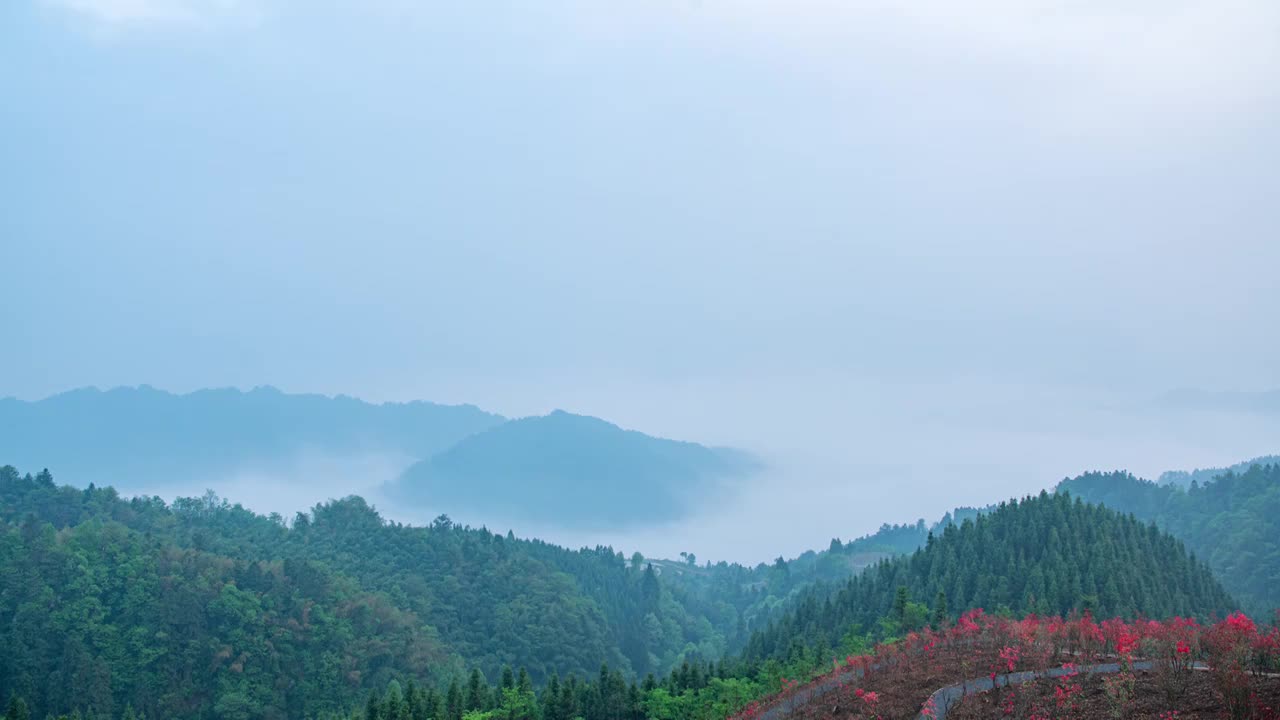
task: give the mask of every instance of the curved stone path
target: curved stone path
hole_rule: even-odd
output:
[[[1041,677],[1057,678],[1072,672],[1083,675],[1100,674],[1112,674],[1120,671],[1120,664],[1115,662],[1078,666],[1071,670],[1061,667],[1038,671],[1023,671],[996,675],[994,683],[990,675],[942,687],[930,695],[934,705],[932,720],[944,720],[948,710],[964,697],[992,690],[997,685],[1003,687],[1022,684]],[[819,698],[864,674],[863,669],[847,669],[837,674],[824,677],[821,681],[798,689],[795,693],[759,713],[754,720],[784,720],[794,709]],[[1153,663],[1149,661],[1134,661],[1131,668],[1137,671],[1151,670]],[[1196,662],[1192,668],[1199,671],[1208,669],[1204,663]],[[918,720],[931,720],[922,712],[917,716]]]
[[[929,716],[922,712],[917,716],[919,720],[944,720],[948,709],[967,695],[973,695],[992,690],[997,686],[1002,687],[1020,684],[1044,677],[1052,678],[1065,676],[1070,672],[1083,675],[1119,673],[1121,666],[1117,663],[1103,663],[1094,665],[1078,666],[1070,670],[1060,667],[1039,671],[1025,671],[996,675],[994,682],[991,676],[973,679],[941,688],[934,692],[930,697],[934,704],[934,714]],[[1132,669],[1137,671],[1150,670],[1153,664],[1149,661],[1137,661],[1132,663]]]
[[[1064,666],[1041,671],[1026,671],[997,675],[994,685],[990,676],[970,680],[940,688],[929,697],[934,701],[935,712],[931,720],[944,720],[947,710],[966,695],[972,695],[991,690],[998,684],[1001,687],[1020,684],[1042,677],[1062,677],[1069,672]],[[1097,674],[1112,674],[1120,671],[1120,666],[1117,662],[1074,667],[1073,672],[1084,675]],[[1150,661],[1136,661],[1131,663],[1131,668],[1136,671],[1147,671],[1153,668],[1154,663]],[[1190,666],[1193,671],[1207,671],[1211,668],[1207,663],[1196,661]],[[1261,677],[1280,678],[1280,673],[1262,673]],[[930,720],[922,711],[916,720]]]
[[[790,714],[791,710],[823,696],[842,685],[847,681],[856,679],[864,675],[864,670],[859,669],[846,669],[836,674],[824,676],[820,681],[801,687],[790,696],[777,702],[759,713],[754,720],[782,720]],[[873,666],[872,669],[876,669],[880,666]]]

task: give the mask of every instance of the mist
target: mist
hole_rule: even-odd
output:
[[[247,465],[231,473],[179,478],[159,484],[135,484],[127,478],[119,478],[115,486],[125,496],[160,497],[168,503],[179,497],[200,497],[210,490],[232,504],[240,504],[260,514],[279,514],[285,521],[291,521],[297,512],[307,512],[317,504],[354,495],[368,496],[372,502],[381,483],[399,476],[415,459],[387,454],[338,455],[318,450],[298,453],[292,459],[275,463],[269,468]]]
[[[704,560],[755,563],[826,547],[833,536],[848,540],[875,531],[882,523],[931,522],[958,506],[981,506],[1031,494],[1086,471],[1123,469],[1153,481],[1163,470],[1223,466],[1272,452],[1280,435],[1280,415],[1205,408],[1170,410],[1158,395],[956,381],[942,384],[775,377],[737,384],[728,381],[584,389],[574,409],[610,417],[625,426],[700,442],[744,447],[761,455],[770,468],[685,522],[631,534],[568,534],[555,528],[522,528],[491,517],[478,520],[521,534],[553,538],[570,545],[611,544],[617,549],[670,558],[685,550]],[[539,392],[573,396],[567,388],[543,388]]]
[[[628,556],[635,550],[649,557],[673,558],[690,551],[702,561],[754,564],[825,548],[832,538],[852,539],[875,531],[883,523],[933,522],[955,507],[988,505],[1052,488],[1059,480],[1092,470],[1126,470],[1153,481],[1164,470],[1223,466],[1276,451],[1280,414],[1204,406],[1171,410],[1165,396],[955,382],[947,384],[879,383],[824,378],[774,378],[736,384],[726,379],[689,384],[529,385],[523,390],[491,384],[470,392],[498,404],[484,406],[512,416],[543,413],[561,405],[655,435],[747,449],[762,458],[767,468],[757,475],[728,482],[679,522],[637,529],[589,532],[533,523],[491,512],[462,512],[444,505],[406,506],[386,498],[383,488],[413,462],[410,458],[373,454],[337,456],[316,452],[302,453],[284,469],[244,468],[228,476],[196,478],[155,488],[119,485],[123,493],[173,497],[202,495],[207,489],[261,513],[279,512],[285,519],[331,499],[360,494],[391,521],[425,526],[442,513],[457,522],[575,547],[609,545]]]
[[[33,399],[73,387],[151,384],[173,391],[270,384],[288,391],[473,404],[513,418],[564,408],[658,436],[749,449],[770,468],[681,525],[623,534],[576,534],[490,516],[455,520],[573,544],[608,543],[626,552],[759,562],[949,510],[1031,493],[1084,470],[1125,468],[1148,478],[1168,469],[1224,465],[1278,450],[1280,414],[1240,399],[1280,388],[1275,269],[1280,263],[1280,67],[1274,2],[1133,3],[1122,9],[1044,2],[909,3],[719,2],[477,4],[274,0],[17,0],[0,6],[0,197],[0,266],[9,271],[0,320],[10,347],[0,355],[0,394]],[[258,511],[288,514],[327,498],[362,493],[393,520],[423,522],[446,507],[410,514],[378,495],[403,458],[301,456],[289,472],[248,467],[230,477],[190,479]],[[1235,401],[1171,406],[1168,394],[1185,390]]]

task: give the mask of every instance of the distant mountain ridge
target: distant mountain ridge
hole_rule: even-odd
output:
[[[281,476],[288,482],[308,482],[307,460],[375,457],[389,460],[378,477],[353,477],[347,492],[373,487],[407,467],[402,477],[388,486],[392,497],[438,512],[489,519],[497,512],[512,524],[549,523],[567,527],[612,526],[672,520],[724,480],[749,474],[759,463],[746,452],[654,437],[595,418],[557,410],[545,416],[511,420],[470,405],[441,405],[423,401],[371,403],[344,395],[290,394],[272,387],[207,389],[179,395],[146,385],[105,390],[81,388],[32,402],[9,398],[0,399],[0,455],[28,467],[49,467],[59,479],[78,485],[111,485],[125,492],[158,493],[201,485],[217,488],[241,474]]]
[[[102,391],[92,387],[74,390],[31,403],[13,398],[0,399],[0,455],[34,467],[54,461],[59,478],[82,485],[91,482],[133,487],[162,485],[174,479],[199,479],[237,471],[248,465],[266,469],[293,460],[299,452],[399,455],[410,460],[430,456],[471,435],[503,423],[506,418],[468,405],[450,406],[419,402],[373,404],[344,395],[289,394],[268,386],[245,391],[232,388],[200,390],[179,395],[144,385]]]
[[[654,437],[595,418],[557,410],[547,415],[517,419],[474,435],[443,452],[409,467],[388,490],[396,498],[438,507],[492,508],[539,522],[588,527],[670,520],[684,514],[690,496],[708,492],[720,481],[750,473],[760,465],[754,458],[740,451]]]
[[[1241,474],[1247,471],[1254,465],[1280,465],[1280,455],[1266,455],[1225,467],[1197,469],[1190,471],[1173,470],[1162,473],[1157,480],[1158,485],[1176,485],[1187,489],[1194,482],[1202,485],[1230,472],[1237,474]]]

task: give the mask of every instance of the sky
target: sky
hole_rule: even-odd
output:
[[[685,0],[414,2],[403,0],[7,0],[0,7],[0,267],[6,271],[0,394],[33,399],[73,387],[148,383],[175,391],[227,385],[477,404],[514,417],[564,407],[659,435],[746,447],[770,458],[777,472],[694,524],[619,541],[749,560],[826,544],[827,539],[1024,492],[1096,466],[1145,472],[1226,463],[1279,450],[1275,414],[1160,403],[1173,390],[1256,393],[1280,388],[1277,273],[1280,254],[1280,5],[1264,0],[1168,1],[956,0]],[[765,522],[781,506],[792,520]]]

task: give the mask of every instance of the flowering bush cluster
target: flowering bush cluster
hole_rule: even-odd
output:
[[[820,690],[795,703],[798,682],[784,679],[782,693],[764,706],[783,702],[789,720],[826,720],[834,716],[853,720],[920,715],[934,718],[938,712],[931,695],[934,690],[985,675],[992,680],[995,704],[1006,716],[1061,720],[1078,717],[1083,693],[1079,675],[1084,666],[1102,663],[1120,663],[1120,671],[1101,678],[1114,717],[1125,717],[1136,692],[1135,662],[1146,661],[1171,708],[1184,698],[1193,670],[1207,669],[1223,707],[1237,720],[1277,717],[1251,694],[1251,677],[1280,671],[1280,629],[1261,629],[1242,613],[1205,627],[1193,619],[1174,618],[1163,621],[1126,621],[1114,619],[1099,623],[1086,613],[1067,618],[1030,616],[1017,620],[985,614],[981,609],[966,612],[950,627],[912,632],[899,642],[877,646],[871,653],[832,660],[831,671],[811,682]],[[1042,682],[1049,699],[1018,691],[1004,675],[1024,670],[1043,670],[1062,668]],[[761,711],[755,705],[738,720],[750,720]],[[1178,712],[1171,710],[1164,717],[1175,720]]]
[[[878,708],[880,700],[879,693],[872,691],[866,691],[859,687],[855,692],[855,696],[861,701],[860,705],[857,709],[861,715],[872,720],[879,720]]]
[[[1077,681],[1078,671],[1075,665],[1069,663],[1063,665],[1064,674],[1058,678],[1054,691],[1054,718],[1073,718],[1079,709],[1078,699],[1082,692],[1082,685]]]
[[[1194,619],[1174,618],[1163,623],[1151,621],[1146,624],[1146,639],[1142,652],[1151,659],[1154,673],[1170,704],[1176,703],[1184,696],[1196,658],[1201,656],[1200,637],[1203,629]]]
[[[1257,715],[1254,699],[1252,695],[1250,677],[1275,668],[1274,649],[1277,637],[1276,627],[1263,634],[1251,619],[1242,613],[1237,613],[1209,628],[1202,635],[1201,642],[1210,666],[1210,673],[1214,686],[1231,718],[1239,720]]]

